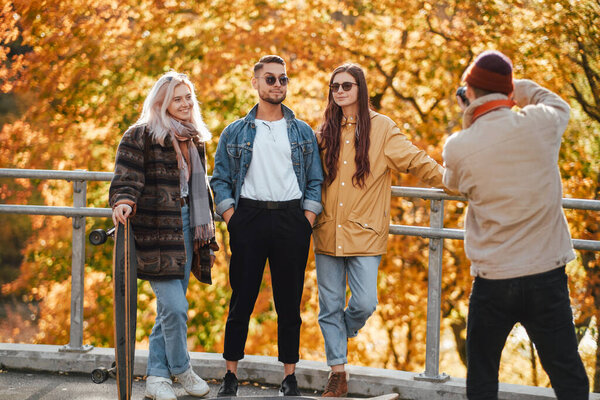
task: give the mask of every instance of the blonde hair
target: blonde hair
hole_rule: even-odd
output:
[[[177,86],[184,84],[190,89],[193,105],[190,122],[198,130],[201,141],[207,141],[211,139],[211,134],[208,130],[202,118],[198,102],[195,93],[194,86],[186,75],[173,71],[169,71],[161,76],[154,85],[145,99],[141,115],[134,125],[135,126],[146,124],[154,141],[164,146],[164,140],[169,134],[170,125],[169,120],[170,116],[167,111],[167,109],[172,100],[174,91]]]

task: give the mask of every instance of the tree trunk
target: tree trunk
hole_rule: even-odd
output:
[[[392,360],[394,369],[401,369],[399,357],[394,345],[394,339],[393,335],[394,329],[393,323],[391,327],[384,323],[385,328],[388,338],[388,359],[386,362],[387,365],[391,359]],[[380,317],[385,321],[385,319],[381,312],[379,313]]]
[[[407,323],[407,333],[406,350],[406,354],[403,367],[403,370],[407,371],[409,370],[409,366],[412,358],[413,337],[412,326],[412,322],[409,320]]]
[[[456,345],[456,349],[461,361],[465,367],[467,366],[466,341],[462,334],[462,333],[466,328],[466,320],[463,316],[453,319],[450,324],[452,330]]]

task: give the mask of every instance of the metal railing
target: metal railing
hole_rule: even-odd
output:
[[[108,172],[69,171],[10,169],[0,169],[0,178],[55,179],[73,181],[73,207],[14,205],[0,204],[0,214],[55,215],[64,216],[73,218],[73,233],[70,340],[68,345],[63,346],[62,351],[82,352],[89,351],[93,346],[83,344],[83,279],[85,256],[85,217],[111,217],[111,208],[94,208],[86,207],[86,197],[87,181],[110,181],[114,173]],[[391,196],[415,198],[430,200],[430,227],[424,227],[401,225],[390,225],[390,234],[416,236],[429,238],[427,323],[426,346],[426,367],[424,372],[418,375],[414,379],[438,382],[449,380],[449,375],[439,373],[441,313],[441,294],[442,258],[445,239],[464,240],[464,230],[444,228],[444,200],[467,201],[464,197],[447,195],[442,190],[393,186]],[[563,208],[593,211],[600,211],[600,201],[580,199],[563,199]],[[600,251],[600,241],[573,239],[574,248],[582,250]]]
[[[85,237],[86,217],[110,217],[112,213],[110,208],[92,208],[86,207],[87,201],[87,181],[108,181],[112,179],[113,173],[103,172],[74,171],[37,170],[15,169],[0,169],[0,178],[51,179],[73,181],[73,207],[14,205],[0,204],[0,214],[54,215],[72,217],[72,230],[71,305],[70,338],[69,344],[62,347],[60,351],[79,352],[85,352],[91,350],[93,346],[83,344],[83,293],[84,289]]]

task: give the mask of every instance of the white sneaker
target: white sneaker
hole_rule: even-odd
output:
[[[209,393],[210,389],[207,383],[195,373],[191,367],[184,372],[180,374],[176,374],[177,381],[182,384],[187,393],[193,396],[197,397],[201,397]]]
[[[171,379],[166,378],[157,376],[148,376],[146,380],[146,391],[145,396],[150,399],[155,400],[176,400],[177,398],[174,391],[173,391]]]

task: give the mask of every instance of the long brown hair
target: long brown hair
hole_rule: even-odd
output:
[[[370,164],[368,154],[370,143],[370,136],[371,124],[368,91],[364,72],[360,66],[350,63],[339,66],[334,70],[330,79],[330,85],[338,73],[346,72],[354,77],[358,86],[358,110],[355,140],[355,158],[356,170],[352,178],[353,185],[363,188],[365,181],[370,172]],[[337,177],[340,148],[341,126],[343,114],[342,108],[335,103],[331,89],[328,96],[328,104],[325,110],[320,132],[321,138],[319,146],[321,152],[325,153],[325,184],[330,185]]]

